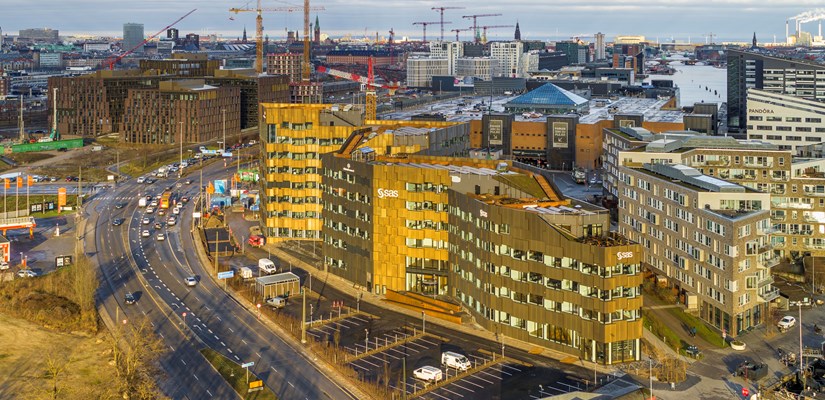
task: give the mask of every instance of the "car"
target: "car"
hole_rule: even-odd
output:
[[[438,368],[431,366],[423,366],[413,371],[413,374],[415,378],[427,381],[440,381],[443,377],[443,372]]]
[[[151,207],[147,207],[145,211],[148,214],[153,214],[155,210],[154,208],[150,206]]]
[[[4,261],[0,261],[0,270],[8,270],[10,267],[8,263]]]
[[[49,177],[49,181],[51,182],[55,182],[59,179],[56,177]]]
[[[172,226],[176,224],[176,218],[173,216],[169,216],[169,218],[167,220],[167,225]]]
[[[133,293],[129,292],[128,291],[125,295],[124,300],[126,304],[134,304],[136,301],[136,299]]]
[[[164,216],[166,212],[165,210],[161,208],[161,209],[158,210],[157,214],[160,216]]]
[[[146,179],[145,175],[137,178],[136,182],[140,184],[145,183]]]
[[[777,324],[778,328],[782,330],[786,330],[791,328],[795,326],[796,320],[793,316],[784,316]]]
[[[125,220],[122,218],[117,218],[113,220],[112,223],[113,226],[118,226],[122,225]]]
[[[153,197],[152,195],[148,195],[146,197],[145,195],[145,199],[148,201],[151,201]]]
[[[120,202],[122,203],[117,203],[115,206],[116,209],[121,209],[125,207],[126,205],[126,203]]]
[[[195,286],[197,285],[197,281],[196,277],[192,276],[189,276],[185,278],[185,284],[190,287]]]
[[[180,207],[175,207],[172,212],[173,212],[174,215],[179,215],[180,211]]]
[[[146,217],[145,216],[142,220],[142,224],[145,225],[147,225],[151,223],[151,222],[150,218]]]
[[[160,222],[156,222],[154,225],[154,229],[158,230],[162,229],[162,224]]]
[[[68,150],[68,148],[64,147],[62,147],[57,150],[60,152],[67,152]]]
[[[185,184],[188,185],[192,184],[194,182],[190,179],[189,179],[185,181]]]
[[[701,350],[699,350],[697,346],[693,345],[687,345],[684,350],[686,354],[687,355],[693,358],[697,358],[701,357],[702,353]]]
[[[73,182],[78,179],[72,176],[67,176],[66,178],[66,182]]]
[[[151,207],[157,207],[158,205],[158,204],[157,200],[152,200],[150,204]]]
[[[149,237],[151,236],[149,230],[143,230],[141,234],[142,237]]]
[[[183,204],[188,203],[189,199],[190,198],[186,196],[182,196],[180,200],[182,205]]]
[[[23,269],[18,271],[17,276],[22,278],[29,277],[36,277],[37,275],[35,272],[29,269]]]
[[[286,299],[280,296],[275,296],[277,297],[270,298],[266,300],[266,304],[274,308],[281,308],[285,307],[286,303]]]
[[[165,235],[162,233],[158,233],[156,236],[156,240],[159,241],[164,241],[165,239]]]

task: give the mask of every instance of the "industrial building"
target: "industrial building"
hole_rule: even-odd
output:
[[[619,156],[624,162],[619,168],[619,233],[642,245],[642,265],[664,280],[677,292],[677,300],[709,324],[735,337],[749,329],[771,320],[768,303],[779,295],[773,287],[770,267],[763,262],[773,258],[771,240],[770,195],[702,173],[692,167],[650,159],[646,153],[636,153],[642,156],[634,160],[632,152],[621,152]]]
[[[223,137],[225,126],[228,132],[234,133],[240,131],[240,88],[227,85],[218,87],[207,85],[203,79],[160,81],[157,89],[129,89],[124,106],[124,113],[121,134],[122,140],[129,143],[158,144],[196,143],[214,140]],[[225,125],[223,120],[228,115]]]
[[[488,330],[599,363],[608,364],[639,360],[641,329],[641,246],[609,233],[609,217],[605,209],[559,197],[545,178],[516,169],[508,162],[434,155],[439,152],[448,154],[467,145],[448,129],[420,130],[386,124],[380,127],[369,127],[351,134],[337,152],[321,156],[324,169],[323,216],[324,263],[329,271],[379,294],[404,290],[455,297]]]

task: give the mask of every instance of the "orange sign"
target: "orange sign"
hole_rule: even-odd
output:
[[[67,199],[67,195],[66,188],[62,187],[58,189],[58,207],[62,207],[66,205]]]
[[[21,176],[16,179],[17,188],[22,188],[23,184],[23,181],[22,176]]]
[[[27,176],[27,184],[28,186],[32,186],[33,184],[33,177],[31,176]]]
[[[4,185],[5,189],[9,189],[10,187],[10,180],[8,178],[4,178]]]

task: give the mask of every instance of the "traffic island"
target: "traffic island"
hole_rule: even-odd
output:
[[[243,399],[252,400],[277,400],[277,396],[261,382],[259,378],[253,373],[249,373],[247,369],[223,356],[217,352],[209,348],[200,349],[201,354],[208,360],[215,370],[219,372],[226,381]]]

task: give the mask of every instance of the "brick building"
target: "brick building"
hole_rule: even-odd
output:
[[[171,59],[155,60],[140,60],[140,70],[145,72],[149,70],[154,70],[158,74],[165,74],[188,78],[194,78],[214,75],[215,71],[219,69],[220,65],[220,60],[209,60],[207,54],[199,53],[174,53]]]
[[[266,55],[266,70],[268,74],[275,75],[287,75],[289,78],[289,82],[300,82],[302,70],[301,70],[303,54],[299,53],[276,53]]]

